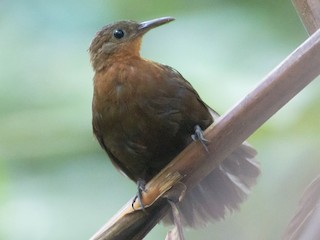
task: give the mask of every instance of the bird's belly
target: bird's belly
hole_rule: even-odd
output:
[[[180,152],[185,146],[187,142],[185,138],[191,139],[189,134],[182,135],[182,134],[177,135],[169,119],[165,120],[156,114],[147,113],[141,109],[137,103],[133,102],[122,105],[117,104],[109,107],[109,110],[104,112],[102,116],[104,122],[101,126],[109,126],[103,132],[103,139],[106,146],[117,160],[126,166],[129,176],[133,176],[135,182],[139,178],[143,178],[148,181],[154,175],[158,172]]]

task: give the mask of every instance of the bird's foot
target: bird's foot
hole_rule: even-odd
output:
[[[191,135],[191,138],[195,141],[200,141],[200,142],[203,146],[206,151],[206,152],[210,152],[208,150],[207,143],[209,142],[211,141],[208,141],[205,137],[204,138],[203,131],[199,125],[197,125],[194,127],[195,133]]]
[[[145,180],[144,180],[140,178],[137,181],[138,191],[132,202],[132,207],[135,211],[136,209],[134,208],[134,204],[138,199],[138,201],[140,205],[142,210],[145,211],[145,207],[142,201],[142,192],[145,192],[145,188],[146,184]]]

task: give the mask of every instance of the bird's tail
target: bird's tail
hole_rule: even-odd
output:
[[[246,143],[244,143],[237,149],[226,159],[211,173],[206,177],[196,186],[187,192],[185,196],[181,202],[177,204],[180,214],[182,224],[191,227],[201,227],[211,220],[218,220],[223,219],[227,212],[230,212],[239,208],[239,204],[244,201],[249,193],[251,188],[255,183],[260,171],[258,162],[255,159],[256,151],[251,146]],[[172,223],[173,219],[172,214],[168,214],[164,219],[164,223]]]

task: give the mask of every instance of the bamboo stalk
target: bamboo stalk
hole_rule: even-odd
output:
[[[320,24],[320,1],[318,0],[292,0],[294,6],[299,16],[305,27],[305,28],[309,34],[310,35],[316,31],[319,28]]]

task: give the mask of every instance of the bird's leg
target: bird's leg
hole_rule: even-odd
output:
[[[195,141],[199,140],[200,142],[203,146],[207,153],[208,151],[209,153],[208,149],[207,144],[209,141],[204,137],[203,132],[203,131],[199,125],[197,125],[194,127],[195,133],[191,135],[191,138]]]
[[[143,211],[145,211],[145,207],[142,201],[142,192],[144,192],[145,191],[146,181],[140,178],[137,181],[138,191],[132,202],[132,207],[135,211],[134,204],[138,199],[138,201]]]

